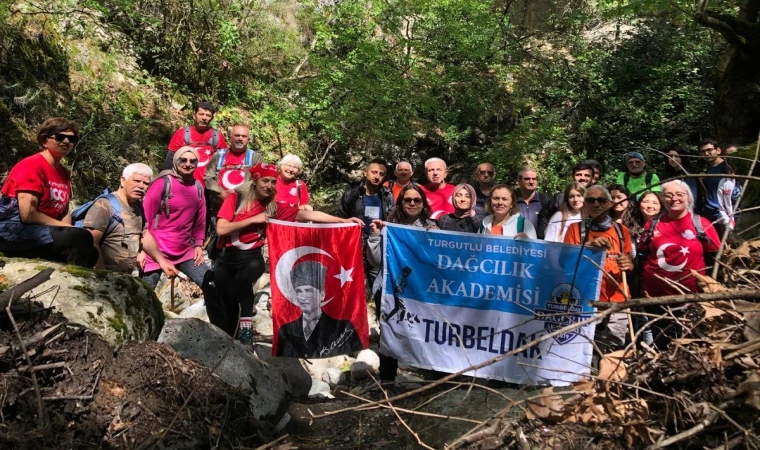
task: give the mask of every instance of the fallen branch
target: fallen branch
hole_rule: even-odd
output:
[[[31,371],[31,378],[37,402],[37,424],[39,429],[43,429],[46,423],[45,416],[45,411],[39,386],[35,372]],[[6,308],[6,312],[12,325],[22,351],[29,367],[33,366],[17,324],[11,312],[11,308],[13,299],[13,293],[11,292]],[[45,271],[41,272],[31,279],[26,281],[28,282],[37,277]],[[47,275],[48,279],[52,270],[51,268]],[[22,293],[22,294],[34,287],[34,285]]]
[[[648,306],[681,305],[690,303],[715,301],[724,300],[747,300],[760,299],[760,290],[729,290],[713,293],[697,293],[681,295],[675,295],[647,298],[635,299],[624,302],[608,302],[592,301],[588,303],[600,310],[608,310],[614,308],[618,308],[621,304],[623,307],[618,309],[627,309],[640,306]]]
[[[42,400],[45,401],[54,401],[77,400],[91,400],[94,398],[90,395],[85,395],[87,396],[55,396],[43,397]]]
[[[51,268],[43,270],[32,277],[18,284],[6,291],[0,294],[0,309],[7,309],[13,298],[18,298],[25,294],[29,291],[49,280],[51,275],[55,269]],[[8,314],[10,315],[9,309]]]
[[[32,372],[38,372],[42,371],[55,369],[62,368],[66,366],[66,362],[58,362],[54,363],[44,364],[30,367]],[[30,371],[29,366],[26,366],[19,369],[19,372],[26,372]]]
[[[713,411],[695,426],[671,437],[648,447],[646,450],[656,450],[664,448],[700,433],[706,428],[716,421],[720,415],[718,411]],[[721,411],[727,408],[731,404],[728,402],[720,405],[716,408]]]

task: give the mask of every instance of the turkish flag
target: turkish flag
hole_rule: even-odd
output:
[[[272,355],[277,356],[308,358],[322,358],[351,353],[368,347],[369,341],[361,237],[361,226],[356,224],[308,224],[270,220],[267,226],[267,238],[269,245],[273,325],[274,329]]]

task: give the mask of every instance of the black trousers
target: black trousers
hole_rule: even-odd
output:
[[[88,268],[94,267],[98,259],[98,253],[94,246],[92,234],[86,229],[76,227],[48,226],[49,232],[52,238],[52,242],[34,248],[22,250],[15,250],[11,248],[0,248],[1,251],[11,256],[27,258],[38,258],[58,262],[62,262]]]
[[[241,250],[233,248],[226,248],[215,265],[214,270],[214,275],[221,307],[226,318],[222,324],[214,323],[229,334],[232,335],[237,327],[238,317],[251,317],[255,314],[253,284],[257,282],[264,272],[265,266],[261,248],[249,250]]]
[[[398,360],[392,357],[384,355],[378,351],[380,365],[379,366],[379,377],[381,381],[394,381],[397,375],[398,369]],[[376,317],[379,325],[381,317],[382,290],[378,290],[374,296],[374,301],[376,308]]]

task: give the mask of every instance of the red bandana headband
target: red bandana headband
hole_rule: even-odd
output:
[[[277,178],[279,175],[275,165],[264,163],[258,163],[249,169],[250,172],[254,181],[260,178],[265,177],[272,177]]]

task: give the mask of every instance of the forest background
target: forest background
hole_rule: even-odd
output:
[[[330,208],[338,195],[371,157],[412,161],[420,178],[422,161],[435,155],[447,160],[454,175],[470,175],[480,161],[494,162],[500,179],[511,180],[523,164],[537,166],[542,190],[551,193],[564,187],[572,162],[588,157],[602,161],[610,172],[622,167],[622,155],[631,149],[645,152],[649,166],[662,167],[666,161],[660,152],[677,145],[696,157],[696,142],[713,135],[726,144],[752,145],[760,128],[760,0],[571,0],[564,2],[548,0],[103,0],[0,0],[0,171],[6,171],[21,158],[36,151],[34,129],[48,116],[64,116],[81,123],[83,139],[66,164],[73,170],[74,194],[80,201],[116,184],[125,164],[142,160],[157,168],[175,129],[190,122],[191,103],[203,99],[220,105],[215,124],[224,129],[237,122],[250,126],[255,144],[272,163],[288,151],[301,156],[316,204]],[[745,174],[750,162],[736,160],[737,172]],[[747,147],[742,153],[751,157],[755,147]]]

